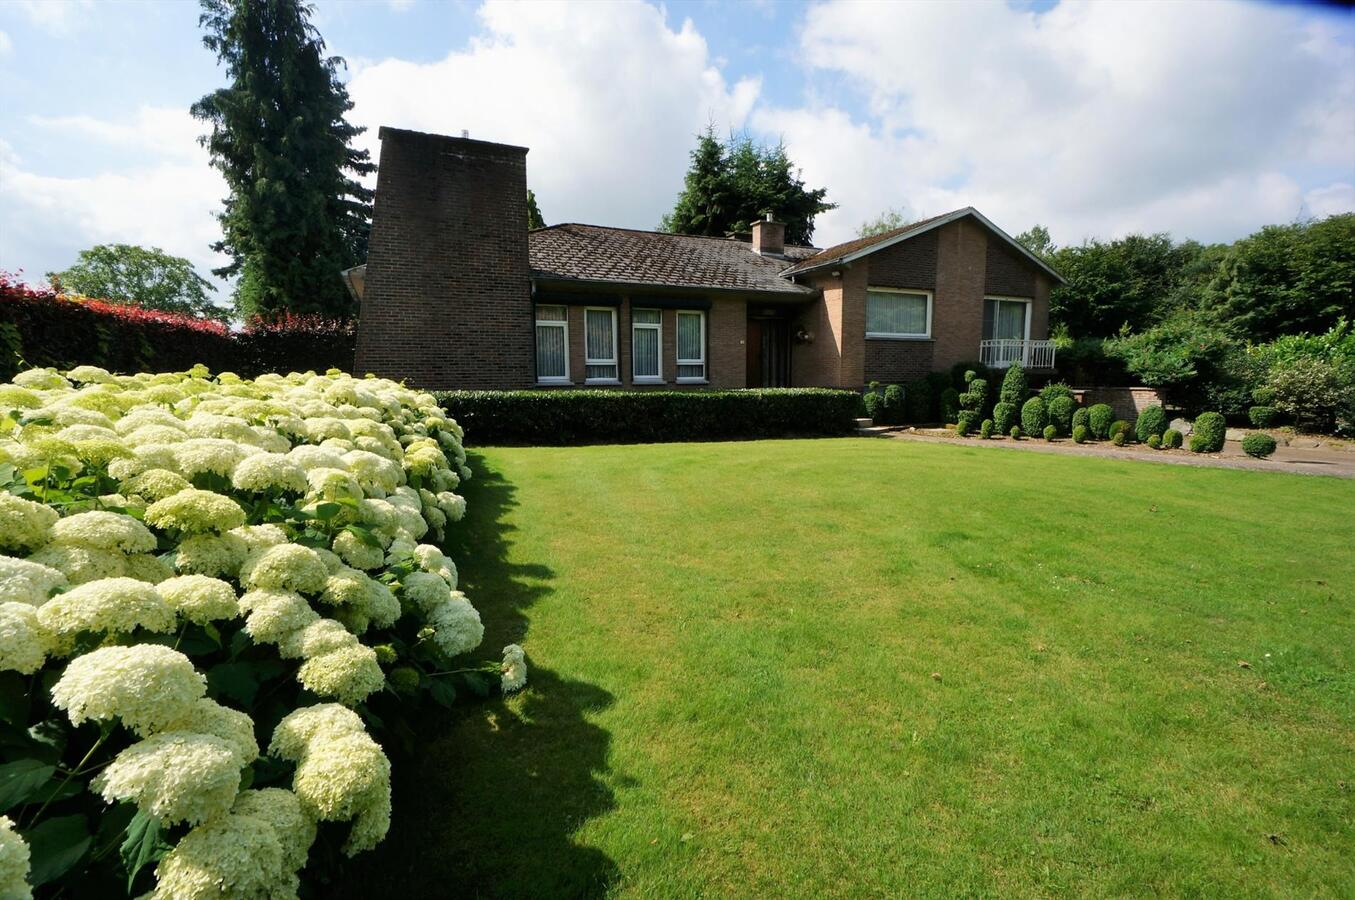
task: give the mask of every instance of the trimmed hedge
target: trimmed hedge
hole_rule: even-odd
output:
[[[273,321],[251,320],[243,330],[234,332],[220,322],[93,299],[74,299],[47,289],[24,286],[0,271],[0,381],[30,367],[72,368],[78,365],[94,365],[115,373],[184,371],[201,362],[214,372],[231,371],[249,378],[270,371],[325,371],[331,368],[352,372],[356,340],[356,322],[288,315]]]
[[[1135,424],[1136,436],[1140,442],[1146,442],[1149,437],[1155,435],[1160,437],[1167,428],[1168,422],[1164,409],[1159,405],[1154,404],[1146,407],[1140,414]]]
[[[1251,406],[1248,411],[1249,420],[1254,427],[1259,428],[1269,428],[1277,421],[1279,412],[1275,407],[1269,406]]]
[[[1241,442],[1242,448],[1247,455],[1256,458],[1266,458],[1275,452],[1277,444],[1274,438],[1267,434],[1258,432],[1246,434]]]
[[[1081,444],[1087,442],[1089,435],[1088,426],[1079,424],[1074,426],[1072,433],[1072,437],[1075,443]]]
[[[1050,421],[1058,430],[1060,434],[1067,435],[1071,434],[1076,409],[1078,408],[1075,400],[1070,396],[1064,396],[1060,395],[1048,400],[1047,404]]]
[[[1226,431],[1226,422],[1223,416],[1217,412],[1205,412],[1200,414],[1192,424],[1192,433],[1189,447],[1192,452],[1201,453],[1213,453],[1220,452],[1224,446]]]
[[[996,430],[1001,433],[1007,433],[1015,422],[1018,411],[1016,405],[1002,400],[993,406],[992,416]]]
[[[1049,418],[1045,403],[1040,397],[1032,397],[1022,405],[1020,415],[1021,425],[1024,431],[1032,436],[1041,433],[1049,422]]]
[[[1110,429],[1115,420],[1113,408],[1106,404],[1095,404],[1089,408],[1088,425],[1093,436],[1100,441],[1110,438]]]
[[[952,424],[957,422],[960,409],[960,394],[955,388],[945,388],[940,395],[940,412],[943,423]]]
[[[984,419],[981,424],[980,429],[980,438],[986,440],[991,438],[994,431],[994,421],[991,419]]]
[[[454,391],[435,393],[444,409],[481,445],[500,444],[561,445],[588,443],[664,442],[766,437],[840,435],[852,432],[861,396],[854,391],[817,388],[685,391],[614,391],[580,390]]]
[[[1052,424],[1046,426],[1043,430],[1043,436],[1046,441],[1054,441],[1058,434],[1058,428]]]
[[[1077,407],[1070,418],[1071,428],[1073,430],[1080,426],[1089,430],[1090,409],[1086,407]]]
[[[1182,447],[1183,443],[1183,436],[1181,432],[1175,429],[1170,428],[1164,432],[1161,443],[1162,447],[1169,449],[1178,449]]]

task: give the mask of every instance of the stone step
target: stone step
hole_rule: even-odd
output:
[[[874,425],[872,418],[855,418],[855,425],[858,429],[863,428],[868,428]]]

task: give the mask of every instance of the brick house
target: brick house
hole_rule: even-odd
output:
[[[1048,297],[1058,274],[971,207],[826,249],[784,245],[784,225],[770,220],[751,223],[746,239],[690,236],[577,224],[526,231],[526,148],[382,127],[380,162],[367,264],[348,276],[362,303],[355,368],[424,387],[493,389],[576,385],[698,387],[826,386],[859,388],[871,381],[902,382],[973,359],[998,369],[1017,361],[1036,371],[1053,369],[1054,349],[1048,338]]]

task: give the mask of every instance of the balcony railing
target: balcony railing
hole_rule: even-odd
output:
[[[1027,369],[1053,369],[1055,360],[1055,346],[1052,340],[993,339],[980,341],[980,361],[991,369],[1005,369],[1016,363]]]

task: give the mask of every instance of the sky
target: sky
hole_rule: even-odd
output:
[[[1178,239],[1232,241],[1268,224],[1355,210],[1355,14],[1328,6],[1242,2],[857,2],[716,2],[712,0],[508,3],[501,0],[318,0],[313,20],[333,53],[346,58],[353,121],[369,129],[360,142],[377,154],[376,127],[387,125],[529,146],[528,177],[547,223],[576,222],[654,229],[679,192],[695,135],[707,125],[784,143],[810,187],[824,186],[839,208],[818,217],[814,243],[823,246],[852,238],[861,224],[890,208],[916,219],[972,204],[1012,235],[1044,223],[1059,246],[1138,232],[1168,232]],[[225,186],[195,138],[205,130],[187,114],[190,103],[224,83],[224,74],[200,41],[197,5],[187,0],[0,0],[0,267],[37,281],[97,242],[135,242],[190,258],[203,274],[225,260],[210,250]]]

